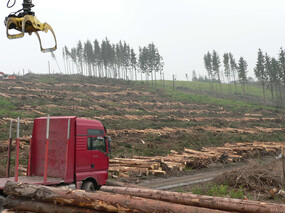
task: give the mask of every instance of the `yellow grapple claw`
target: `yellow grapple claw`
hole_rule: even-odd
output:
[[[57,48],[57,42],[55,34],[52,28],[49,24],[45,23],[41,23],[35,16],[30,15],[26,15],[23,20],[22,28],[22,32],[26,32],[30,34],[31,34],[34,32],[37,36],[40,44],[40,48],[42,52],[46,53],[47,52],[51,52],[56,50]],[[55,46],[51,48],[43,48],[42,45],[41,39],[39,33],[37,32],[41,31],[47,33],[49,32],[50,30],[53,35],[55,43]]]
[[[10,39],[16,39],[24,37],[24,33],[28,33],[30,35],[34,32],[37,36],[40,44],[40,48],[43,53],[55,51],[57,48],[57,42],[55,34],[52,28],[49,24],[45,23],[41,23],[35,16],[31,15],[26,15],[23,17],[8,17],[6,23],[6,29],[7,37]],[[55,46],[51,48],[43,48],[42,46],[42,42],[39,33],[38,34],[39,31],[43,32],[48,33],[50,30],[54,38],[55,44]],[[20,31],[20,33],[18,34],[10,34],[8,30],[13,29]]]
[[[56,50],[57,48],[57,42],[55,34],[52,28],[49,24],[45,23],[41,23],[36,17],[34,11],[33,13],[32,9],[34,6],[32,2],[32,0],[23,0],[23,4],[21,5],[24,7],[16,12],[12,13],[7,17],[5,19],[4,23],[6,26],[6,33],[8,38],[11,39],[16,39],[24,37],[24,34],[27,33],[30,35],[34,32],[37,36],[40,44],[40,48],[42,52],[51,52]],[[38,32],[40,32],[39,31],[47,33],[50,31],[53,35],[55,44],[54,47],[50,48],[43,48],[41,38]],[[13,29],[18,31],[21,33],[15,34],[11,34],[10,35],[9,30]],[[14,6],[16,2],[16,0],[10,7],[9,4],[10,1],[8,1],[7,7],[10,8]]]
[[[8,17],[6,24],[6,33],[8,38],[11,39],[16,39],[24,37],[24,32],[22,32],[22,24],[23,18],[12,17]],[[22,33],[16,34],[9,34],[9,29],[15,29],[21,32]]]

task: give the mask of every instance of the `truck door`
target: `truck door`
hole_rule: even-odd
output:
[[[108,162],[109,158],[108,157],[108,153],[106,144],[106,140],[103,137],[99,136],[89,136],[88,139],[88,150],[92,151],[91,152],[91,165],[92,171],[98,171],[107,170],[108,168]]]

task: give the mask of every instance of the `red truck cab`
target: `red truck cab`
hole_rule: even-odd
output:
[[[92,190],[98,189],[105,184],[108,178],[109,157],[110,147],[110,138],[106,136],[106,129],[101,122],[94,120],[82,119],[75,116],[63,116],[59,117],[41,117],[34,120],[33,132],[30,147],[30,155],[29,159],[28,172],[27,176],[19,177],[19,182],[23,182],[46,185],[75,185],[77,189]],[[0,188],[4,187],[3,182],[7,183],[4,178],[0,178]]]

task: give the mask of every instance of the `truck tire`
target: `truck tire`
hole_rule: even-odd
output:
[[[95,191],[96,187],[95,189],[95,186],[93,182],[89,180],[90,181],[85,181],[82,186],[82,188],[83,190],[91,192],[91,191]]]

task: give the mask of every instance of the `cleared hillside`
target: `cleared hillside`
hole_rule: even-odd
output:
[[[30,74],[13,81],[0,80],[0,140],[4,141],[8,139],[9,119],[20,116],[24,121],[21,127],[21,136],[27,136],[31,134],[33,118],[49,114],[53,116],[62,115],[73,115],[100,120],[106,127],[113,140],[112,147],[112,157],[129,157],[133,155],[144,155],[148,156],[165,155],[172,150],[182,151],[185,147],[198,150],[203,147],[214,146],[220,146],[226,143],[259,141],[272,142],[280,142],[285,141],[285,118],[284,111],[252,103],[248,104],[239,100],[235,101],[231,99],[210,97],[204,94],[193,93],[177,89],[173,92],[171,87],[153,87],[149,84],[138,82],[137,83],[111,79],[86,77],[77,75],[72,76],[60,75],[34,75]]]

